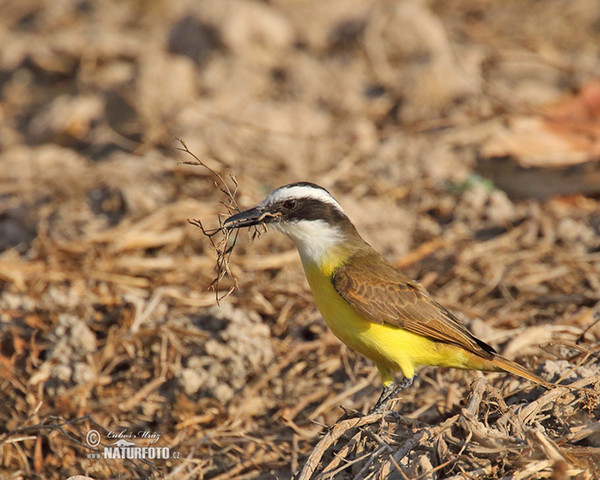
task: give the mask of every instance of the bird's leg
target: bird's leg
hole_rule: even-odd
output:
[[[405,377],[396,385],[392,384],[384,385],[383,390],[378,400],[373,408],[369,413],[381,413],[381,412],[389,400],[393,399],[400,391],[411,386],[413,382],[414,377]]]
[[[389,394],[388,400],[389,400],[397,396],[398,393],[402,390],[406,388],[408,388],[413,385],[414,376],[412,377],[404,377],[395,387],[390,395]]]
[[[384,385],[382,392],[379,398],[374,406],[369,413],[380,413],[387,402],[390,395],[395,389],[393,382],[392,384]]]

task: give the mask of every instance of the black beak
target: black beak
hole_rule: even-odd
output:
[[[223,223],[223,227],[230,230],[240,228],[254,226],[264,222],[271,217],[269,213],[258,207],[257,207],[238,213],[230,217]]]

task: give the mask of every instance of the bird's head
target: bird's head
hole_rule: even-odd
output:
[[[271,225],[275,229],[285,234],[294,241],[303,259],[319,262],[334,249],[358,236],[353,225],[340,205],[327,190],[317,185],[306,182],[299,182],[280,187],[271,192],[266,198],[255,207],[232,216],[225,221],[223,225],[224,229],[233,229],[252,226],[260,224]]]

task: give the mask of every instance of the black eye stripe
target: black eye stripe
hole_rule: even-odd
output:
[[[292,221],[296,220],[324,220],[331,224],[335,224],[347,220],[346,215],[333,205],[328,204],[316,199],[304,198],[295,200],[296,203],[291,212],[286,207],[286,203],[291,200],[285,200],[279,210],[285,216],[281,219]]]

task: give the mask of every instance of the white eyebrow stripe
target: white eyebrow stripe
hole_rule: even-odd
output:
[[[282,187],[271,192],[262,203],[267,204],[285,201],[291,199],[300,199],[305,198],[318,200],[322,202],[331,205],[337,209],[342,213],[346,214],[340,204],[329,194],[325,190],[308,186],[300,185],[288,187]]]

